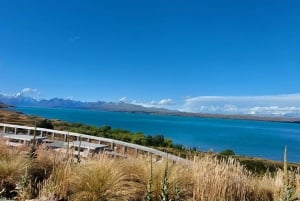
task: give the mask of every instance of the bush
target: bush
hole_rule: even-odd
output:
[[[221,155],[224,156],[234,156],[235,155],[234,151],[230,149],[227,149],[218,153]]]
[[[47,119],[42,119],[44,120],[38,121],[36,126],[40,128],[53,129],[54,127],[51,121]]]

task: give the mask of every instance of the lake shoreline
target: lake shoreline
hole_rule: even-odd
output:
[[[19,122],[13,122],[13,123],[23,125],[28,125],[28,123],[32,125],[30,126],[34,126],[34,123],[32,123],[36,120],[38,121],[46,118],[46,117],[38,115],[33,115],[27,114],[23,112],[19,112],[14,110],[10,110],[9,108],[2,108],[1,110],[0,108],[0,113],[2,110],[2,119],[0,118],[0,122],[1,121],[8,123],[12,123],[3,119],[3,116],[9,116],[9,115],[13,116],[17,116],[17,118],[15,120],[19,119],[21,121]],[[278,165],[281,164],[282,160],[271,159],[264,157],[253,156],[247,155],[239,155],[239,154],[235,156],[237,157],[242,161],[253,161],[264,164],[272,164],[274,163]],[[51,121],[56,122],[62,123],[64,122],[68,123],[72,123],[72,122],[59,119],[50,119]],[[295,161],[290,161],[290,164],[298,165],[300,163]],[[206,153],[206,152],[202,150],[203,151],[198,150],[202,153]],[[89,124],[85,124],[83,125],[87,125]],[[219,152],[215,152],[216,154]]]
[[[289,123],[293,123],[300,124],[300,118],[296,117],[276,117],[258,116],[248,115],[222,114],[216,114],[202,113],[198,113],[178,112],[170,112],[172,113],[166,112],[144,112],[140,111],[142,112],[128,112],[126,113],[131,113],[157,115],[164,115],[175,116],[186,117],[205,118],[225,119],[240,120],[246,120],[259,121],[276,122]],[[127,112],[125,111],[110,111],[113,112]]]
[[[157,111],[153,112],[153,111],[146,112],[148,111],[135,111],[113,110],[107,110],[88,108],[74,107],[76,108],[70,107],[72,108],[66,107],[38,107],[26,106],[20,108],[36,108],[57,109],[68,109],[93,111],[112,112],[128,113],[135,114],[161,115],[164,116],[164,115],[169,116],[186,117],[205,118],[220,119],[241,120],[257,121],[274,122],[287,123],[300,124],[300,117],[285,117],[273,116],[275,117],[267,116],[260,116],[250,115],[226,114],[222,114],[202,113],[198,113],[186,112],[169,110]],[[10,107],[14,109],[11,111],[15,111],[20,107],[3,104],[5,106],[0,108],[10,110]]]

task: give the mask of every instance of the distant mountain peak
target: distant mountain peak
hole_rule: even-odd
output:
[[[59,108],[67,108],[94,109],[108,111],[113,111],[136,112],[146,112],[148,113],[155,112],[170,111],[162,108],[150,108],[139,105],[123,102],[106,102],[102,101],[92,102],[85,102],[74,100],[60,98],[42,99],[38,100],[21,94],[17,96],[12,96],[0,95],[0,102],[10,105],[22,107],[36,107]]]

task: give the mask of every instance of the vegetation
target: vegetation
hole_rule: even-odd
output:
[[[285,147],[284,154],[284,177],[283,188],[282,201],[297,201],[298,199],[296,193],[296,189],[297,187],[294,180],[296,178],[293,178],[293,174],[291,174],[288,172],[287,157],[287,147]]]
[[[273,174],[254,175],[233,158],[229,158],[220,160],[213,156],[196,157],[192,163],[187,165],[172,163],[167,163],[166,159],[162,161],[151,161],[151,157],[146,157],[119,159],[111,158],[103,154],[86,159],[79,163],[71,157],[48,150],[43,147],[38,147],[36,158],[32,160],[26,157],[26,153],[30,148],[23,148],[13,149],[1,143],[0,150],[0,192],[3,197],[13,197],[23,200],[35,198],[46,200],[69,200],[74,201],[105,200],[144,200],[148,192],[147,187],[151,178],[150,200],[155,201],[168,200],[176,201],[181,200],[194,201],[219,200],[230,201],[234,200],[245,201],[266,201],[295,200],[295,196],[299,196],[300,190],[300,176],[299,172],[287,169],[283,171],[279,169]],[[286,189],[285,175],[289,175],[289,183],[293,188]],[[18,188],[22,182],[26,183],[23,188]],[[290,199],[289,195],[293,195],[294,199]]]
[[[220,152],[219,154],[222,156],[234,156],[235,155],[234,151],[230,149],[226,149],[226,150]]]
[[[171,140],[166,138],[162,135],[155,135],[153,136],[149,135],[145,135],[141,132],[137,133],[131,132],[127,130],[121,129],[113,129],[109,126],[98,127],[94,126],[85,125],[78,123],[67,123],[59,124],[61,123],[57,123],[53,125],[56,128],[68,128],[69,131],[72,132],[82,133],[95,136],[109,138],[123,141],[137,144],[146,146],[163,147],[170,147],[174,146]]]
[[[39,121],[38,121],[36,125],[37,127],[42,128],[53,129],[54,128],[52,124],[52,121],[47,119],[43,119]]]
[[[10,106],[5,104],[4,104],[0,102],[0,109],[3,108],[8,108]]]
[[[152,162],[152,158],[139,158],[113,159],[103,155],[92,158],[75,160],[70,155],[68,150],[66,154],[58,154],[33,145],[27,149],[10,149],[2,143],[0,147],[0,197],[16,197],[21,200],[39,197],[48,200],[150,200],[154,201],[167,199],[172,201],[185,200],[263,200],[283,200],[288,201],[295,200],[300,194],[300,187],[299,165],[277,162],[254,158],[237,156],[232,150],[225,150],[219,153],[211,153],[201,152],[194,148],[186,148],[181,145],[174,144],[168,139],[161,135],[150,136],[121,129],[113,129],[109,126],[96,127],[75,123],[68,123],[56,120],[49,120],[36,117],[31,117],[9,111],[3,115],[1,110],[0,121],[33,126],[36,120],[38,127],[51,128],[59,130],[64,130],[120,140],[147,146],[152,146],[163,151],[184,157],[195,162],[187,166],[171,163],[167,167],[164,162]],[[29,153],[30,157],[26,157],[26,153]]]
[[[263,159],[239,156],[234,154],[233,150],[225,150],[219,153],[209,153],[197,150],[196,148],[189,148],[179,144],[175,144],[170,140],[161,135],[152,136],[148,136],[140,132],[136,133],[121,129],[113,129],[109,126],[96,127],[94,126],[84,125],[80,123],[69,123],[57,120],[50,120],[38,117],[26,115],[6,110],[0,110],[0,122],[12,123],[21,125],[34,126],[34,122],[37,121],[37,127],[50,128],[61,130],[67,130],[71,132],[76,132],[96,136],[106,137],[129,142],[142,145],[148,146],[152,146],[159,150],[185,158],[193,160],[195,156],[199,157],[203,157],[208,154],[212,156],[216,156],[220,159],[225,159],[229,157],[229,156],[234,158],[247,168],[250,172],[257,174],[263,174],[267,172],[272,172],[270,173],[275,174],[278,168],[283,169],[282,163]],[[289,163],[289,168],[296,170],[299,164],[293,164]]]

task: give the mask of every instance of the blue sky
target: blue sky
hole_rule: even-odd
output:
[[[104,100],[109,101],[126,101],[150,106],[155,105],[192,111],[218,111],[228,107],[232,109],[240,104],[240,99],[247,98],[242,107],[281,107],[298,109],[300,98],[296,101],[276,100],[283,95],[295,98],[300,91],[300,1],[253,0],[245,1],[236,0],[188,1],[122,1],[80,1],[5,0],[0,2],[0,68],[1,76],[0,93],[11,95],[21,93],[40,98],[48,98],[57,97],[88,101]],[[275,99],[275,103],[256,98],[265,96]],[[212,101],[206,97],[219,97]]]

